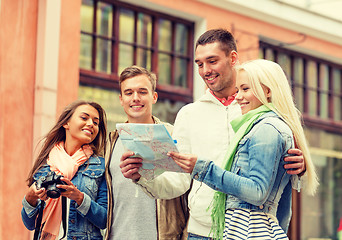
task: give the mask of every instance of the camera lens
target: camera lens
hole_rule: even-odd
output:
[[[59,198],[60,196],[61,195],[59,190],[57,189],[55,190],[48,190],[47,192],[47,196],[51,198]]]
[[[54,183],[50,184],[47,188],[47,196],[49,196],[51,198],[56,198],[60,197],[61,194],[60,189],[59,189],[56,187],[57,183]]]

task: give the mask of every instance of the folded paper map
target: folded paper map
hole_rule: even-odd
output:
[[[163,124],[142,124],[124,123],[122,124],[115,124],[121,140],[125,148],[135,153],[134,157],[139,157],[143,159],[142,166],[139,171],[140,174],[147,179],[152,179],[166,171],[180,172],[184,172],[174,161],[172,158],[167,156],[168,151],[179,152],[174,142],[169,133]]]

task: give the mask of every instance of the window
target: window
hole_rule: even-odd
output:
[[[341,91],[342,79],[342,66],[328,61],[283,48],[261,41],[260,44],[260,57],[274,61],[280,64],[290,81],[297,107],[303,114],[306,126],[318,127],[331,132],[342,133],[342,95]]]
[[[157,74],[158,78],[157,90],[161,99],[167,99],[173,101],[181,101],[185,103],[192,102],[193,85],[192,81],[193,65],[193,41],[194,23],[189,21],[114,0],[82,0],[81,15],[81,40],[80,63],[80,83],[84,85],[100,86],[106,88],[118,89],[118,79],[119,75],[124,68],[133,65],[138,65],[146,68]]]
[[[301,222],[302,226],[306,226],[308,227],[302,228],[301,239],[314,239],[315,236],[318,239],[338,239],[336,235],[339,224],[342,219],[342,210],[340,206],[342,199],[342,159],[334,158],[332,157],[320,156],[312,154],[317,173],[318,173],[320,184],[318,191],[314,197],[305,194],[301,194],[301,201],[302,211]]]

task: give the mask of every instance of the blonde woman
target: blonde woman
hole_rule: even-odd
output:
[[[174,153],[169,153],[178,164],[195,179],[204,183],[217,191],[214,197],[212,214],[213,226],[212,231],[216,239],[288,239],[284,230],[280,226],[277,220],[277,209],[285,205],[290,206],[291,198],[282,199],[282,196],[291,196],[291,187],[290,176],[283,167],[287,151],[296,145],[303,153],[306,167],[305,182],[306,191],[310,194],[314,194],[318,185],[316,173],[308,149],[300,119],[300,115],[295,106],[287,79],[283,71],[279,65],[271,61],[259,59],[244,63],[236,68],[237,77],[236,84],[238,91],[236,98],[241,107],[243,115],[230,123],[236,134],[227,152],[227,156],[222,168],[215,165],[212,161],[202,159],[194,155]],[[288,225],[290,220],[290,215],[283,224]]]

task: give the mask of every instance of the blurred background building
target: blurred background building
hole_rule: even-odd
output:
[[[154,114],[172,124],[179,109],[186,104],[196,100],[205,92],[205,86],[194,63],[194,42],[206,30],[220,27],[230,30],[236,38],[241,62],[251,59],[260,58],[274,60],[282,66],[289,79],[297,105],[303,114],[304,125],[314,162],[317,168],[321,183],[318,192],[313,198],[303,193],[293,193],[293,214],[289,236],[291,240],[337,239],[337,231],[342,214],[342,23],[342,1],[316,0],[243,0],[123,0],[0,0],[0,207],[0,239],[31,239],[31,235],[22,224],[20,215],[21,201],[27,189],[25,181],[35,155],[37,142],[50,128],[65,105],[78,98],[97,101],[105,108],[109,122],[109,130],[114,130],[115,123],[127,120],[118,100],[118,76],[125,67],[135,64],[148,68],[157,74],[159,99],[154,109]]]

